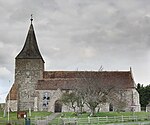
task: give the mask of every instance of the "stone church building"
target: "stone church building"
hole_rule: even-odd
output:
[[[128,103],[126,107],[126,111],[130,111],[132,110],[134,106],[134,111],[140,111],[139,96],[138,92],[136,90],[131,68],[129,71],[45,71],[44,66],[44,60],[39,50],[34,29],[32,22],[33,19],[31,19],[31,23],[28,32],[25,42],[25,43],[22,49],[15,59],[15,76],[14,83],[11,88],[6,98],[6,104],[7,106],[9,102],[9,106],[12,112],[13,111],[22,111],[30,109],[34,111],[45,111],[58,112],[71,111],[73,110],[61,103],[60,99],[63,92],[73,90],[76,85],[75,80],[76,79],[81,79],[82,74],[83,75],[87,77],[91,77],[92,76],[88,74],[96,75],[95,76],[99,77],[104,84],[109,83],[109,85],[122,86],[122,88],[126,91],[125,96],[129,103]],[[109,111],[110,109],[110,105],[111,104],[107,103],[101,108],[101,111]],[[103,79],[107,79],[107,82],[103,80]],[[88,111],[88,108],[85,108],[86,111]],[[84,83],[79,83],[82,84]]]

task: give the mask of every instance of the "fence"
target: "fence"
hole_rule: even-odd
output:
[[[96,117],[80,118],[64,118],[54,119],[56,120],[52,122],[51,125],[95,125],[99,124],[114,123],[119,123],[130,122],[145,121],[150,121],[150,115],[148,116],[139,116],[141,117],[137,116],[122,116],[106,117],[108,116],[104,117]]]
[[[31,125],[49,125],[47,124],[54,125],[99,125],[109,123],[120,123],[129,122],[146,121],[150,121],[150,115],[148,116],[122,116],[106,117],[108,116],[104,117],[96,117],[80,118],[56,118],[50,122],[48,116],[46,117],[36,117],[31,119]],[[10,120],[11,125],[22,125],[26,124],[24,122],[25,120],[23,119],[21,120]],[[6,125],[7,121],[5,120],[1,120],[0,123],[0,125]]]
[[[48,125],[49,121],[50,123],[50,117],[52,116],[48,116],[44,117],[38,117],[30,118],[30,124],[33,125]],[[9,123],[12,125],[25,125],[25,119],[20,119],[16,120],[10,120]],[[6,125],[8,122],[7,120],[0,120],[0,125]]]
[[[24,125],[25,124],[24,120],[10,120],[9,123],[12,125]],[[0,125],[6,125],[8,122],[7,120],[0,120]]]
[[[30,122],[31,124],[30,125],[47,125],[48,123],[48,116],[46,117],[40,117],[30,118]],[[20,119],[16,120],[10,120],[9,123],[12,125],[25,125],[25,119]],[[0,125],[6,125],[8,122],[7,120],[0,120]],[[44,120],[44,124],[43,123]],[[45,123],[46,123],[47,124],[45,124]]]

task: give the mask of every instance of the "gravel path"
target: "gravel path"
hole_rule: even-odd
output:
[[[48,123],[59,115],[61,113],[53,113],[49,116],[48,116],[46,120],[38,120],[36,121],[36,125],[48,125]]]

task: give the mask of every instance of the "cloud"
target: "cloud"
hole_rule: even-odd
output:
[[[0,72],[1,70],[0,75],[0,76],[5,77],[8,75],[10,75],[10,71],[7,69],[5,68],[7,67],[0,67]]]
[[[105,70],[129,70],[129,67],[132,66],[136,83],[139,82],[146,84],[150,82],[148,74],[150,74],[149,70],[150,65],[149,62],[150,36],[149,32],[150,28],[150,10],[149,6],[150,2],[149,0],[140,1],[142,0],[78,0],[31,0],[16,0],[10,1],[4,0],[6,1],[0,1],[0,14],[1,18],[0,23],[0,70],[1,68],[0,77],[0,91],[4,88],[3,85],[5,82],[5,90],[9,90],[9,88],[13,82],[13,77],[15,64],[15,57],[21,50],[25,41],[25,40],[30,23],[30,15],[33,14],[34,21],[33,22],[40,50],[46,63],[46,70],[76,70],[78,67],[78,70],[98,70],[102,64]],[[8,83],[8,79],[11,79],[11,83]]]

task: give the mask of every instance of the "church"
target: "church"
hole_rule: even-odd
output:
[[[39,50],[33,25],[33,20],[31,17],[31,22],[24,45],[22,49],[15,59],[15,75],[14,82],[6,98],[6,107],[8,104],[11,111],[24,111],[28,110],[37,111],[62,112],[68,112],[73,110],[61,103],[60,99],[63,93],[67,91],[70,91],[74,89],[76,85],[75,79],[81,79],[81,75],[82,76],[90,77],[95,76],[100,78],[103,84],[109,83],[108,85],[122,86],[125,91],[125,98],[129,101],[125,108],[125,111],[131,111],[134,106],[134,111],[139,112],[141,109],[139,101],[139,95],[137,91],[132,72],[131,68],[127,71],[45,71],[44,66],[45,62]],[[101,109],[101,111],[110,111],[110,104],[106,103]],[[88,111],[88,109],[86,106],[85,110]],[[82,82],[79,84],[83,84]]]

